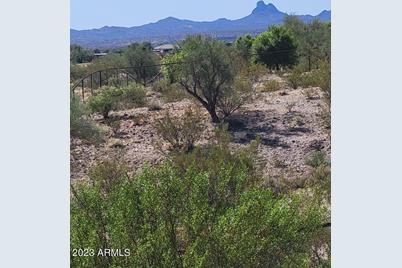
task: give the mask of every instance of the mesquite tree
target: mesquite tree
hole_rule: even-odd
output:
[[[174,68],[174,74],[177,80],[186,91],[202,104],[209,113],[214,123],[220,122],[221,118],[217,115],[217,109],[221,99],[225,97],[225,91],[232,88],[235,74],[231,58],[231,48],[227,47],[223,42],[207,37],[197,36],[192,36],[183,41],[180,45],[180,51],[182,63],[176,68]]]

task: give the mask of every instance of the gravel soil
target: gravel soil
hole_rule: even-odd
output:
[[[296,179],[307,175],[310,168],[305,165],[305,158],[318,149],[330,155],[331,146],[328,131],[323,128],[319,114],[324,103],[319,88],[295,89],[284,87],[280,90],[273,92],[261,92],[264,80],[276,80],[283,83],[281,78],[275,75],[268,75],[254,85],[257,92],[254,100],[237,111],[229,120],[229,130],[232,136],[232,141],[231,145],[235,148],[247,145],[258,136],[262,139],[257,158],[261,165],[263,174],[267,177],[284,177],[290,179]],[[137,172],[146,164],[154,165],[161,162],[166,156],[166,146],[160,146],[160,140],[153,126],[155,121],[165,115],[167,111],[174,116],[180,116],[186,107],[193,104],[188,100],[163,104],[157,94],[150,92],[148,97],[151,102],[160,102],[161,110],[151,111],[146,107],[110,113],[113,119],[120,121],[120,126],[114,131],[106,125],[102,117],[95,117],[96,122],[107,130],[106,141],[99,145],[92,145],[71,137],[71,180],[84,180],[89,169],[97,163],[107,159],[118,159],[125,162],[132,172]],[[212,135],[213,127],[209,121],[208,115],[204,113],[205,132],[199,145],[206,143]]]

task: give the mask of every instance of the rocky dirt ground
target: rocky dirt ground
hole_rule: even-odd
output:
[[[264,175],[268,177],[294,179],[305,176],[308,172],[308,168],[305,164],[305,159],[313,152],[319,150],[324,151],[329,155],[331,150],[330,141],[327,131],[323,128],[319,114],[324,103],[319,88],[295,89],[285,87],[280,90],[273,92],[259,92],[252,102],[244,106],[231,117],[229,130],[232,136],[232,147],[239,147],[247,145],[259,135],[261,139],[261,145],[259,149],[257,158],[261,164]],[[146,163],[153,164],[160,163],[165,158],[165,154],[158,145],[160,140],[153,126],[156,119],[163,117],[167,111],[174,116],[179,116],[187,106],[192,105],[192,101],[184,100],[178,102],[161,104],[161,110],[151,111],[146,107],[116,112],[111,113],[113,119],[120,121],[120,126],[113,131],[109,128],[107,141],[97,146],[88,144],[76,139],[71,139],[71,179],[76,180],[85,179],[87,171],[96,163],[106,159],[116,158],[125,162],[135,173]],[[208,115],[205,114],[206,129],[201,143],[206,142],[212,134],[212,126],[209,122]],[[283,82],[279,76],[269,75],[254,85],[258,92],[263,87],[264,80],[276,80]],[[156,93],[150,92],[149,97],[151,102],[159,101]],[[102,118],[96,116],[95,120],[101,125],[105,125]]]

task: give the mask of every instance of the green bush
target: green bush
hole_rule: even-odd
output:
[[[142,107],[146,105],[146,90],[140,85],[133,84],[123,88],[109,87],[104,87],[100,89],[99,93],[93,96],[89,100],[89,106],[94,113],[98,113],[102,114],[104,118],[109,118],[109,111],[115,110],[130,109],[136,107]]]
[[[322,209],[316,203],[302,202],[298,196],[288,197],[273,194],[268,190],[253,190],[254,182],[249,180],[247,168],[234,156],[218,163],[213,171],[208,169],[213,162],[205,157],[202,162],[210,162],[206,168],[194,161],[185,171],[168,162],[157,168],[146,168],[134,178],[130,179],[126,176],[125,169],[115,164],[103,164],[90,173],[92,184],[77,184],[72,187],[71,214],[71,248],[109,248],[130,249],[130,257],[71,257],[72,267],[308,267],[314,237],[321,231],[322,217]],[[217,152],[223,149],[217,146]]]
[[[202,119],[201,114],[198,108],[190,108],[192,107],[186,109],[183,116],[174,118],[167,112],[165,116],[161,119],[155,121],[155,128],[160,138],[169,144],[173,150],[182,150],[186,152],[192,150],[196,141],[200,139],[204,129],[205,128],[202,123]]]
[[[291,87],[295,89],[299,87],[320,87],[324,94],[324,97],[330,101],[331,93],[331,76],[330,63],[326,61],[321,61],[319,64],[318,69],[315,69],[309,72],[303,73],[300,68],[295,68],[288,77],[288,81]]]
[[[320,209],[314,204],[304,204],[300,197],[279,197],[274,195],[268,190],[254,190],[243,194],[239,203],[235,208],[229,209],[225,215],[221,217],[215,231],[216,237],[219,247],[223,252],[220,254],[226,257],[222,267],[307,267],[310,251],[311,242],[315,237],[320,228],[322,217]]]
[[[187,95],[184,90],[181,89],[179,84],[177,83],[169,83],[169,81],[165,80],[160,80],[162,81],[155,82],[152,87],[155,92],[161,93],[163,100],[168,103],[173,102],[180,101],[187,97]]]
[[[294,89],[296,89],[299,87],[304,85],[303,80],[303,75],[302,71],[298,69],[295,69],[291,71],[291,72],[287,77],[287,81],[290,87]]]
[[[98,127],[96,125],[93,121],[89,119],[88,114],[87,108],[83,103],[79,101],[79,99],[72,96],[70,99],[70,136],[78,138],[91,142],[98,143],[102,141],[103,135],[103,131]]]
[[[236,77],[233,84],[229,87],[223,91],[221,96],[218,100],[216,106],[221,118],[224,119],[231,115],[242,106],[248,102],[252,98],[253,88],[252,82],[250,80],[240,77]]]
[[[109,113],[112,109],[113,108],[114,100],[112,94],[109,92],[113,89],[107,88],[103,88],[101,92],[93,96],[89,99],[89,106],[92,112],[96,113],[100,113],[104,118],[108,118],[109,117]]]
[[[306,159],[305,164],[311,167],[316,168],[320,166],[329,166],[330,164],[329,160],[327,158],[327,154],[326,156],[325,152],[319,151],[317,151],[313,153]]]

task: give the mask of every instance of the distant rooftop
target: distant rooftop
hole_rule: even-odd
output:
[[[172,50],[176,47],[172,44],[163,44],[165,45],[161,45],[154,48],[154,50],[159,50],[157,51],[166,50]]]

